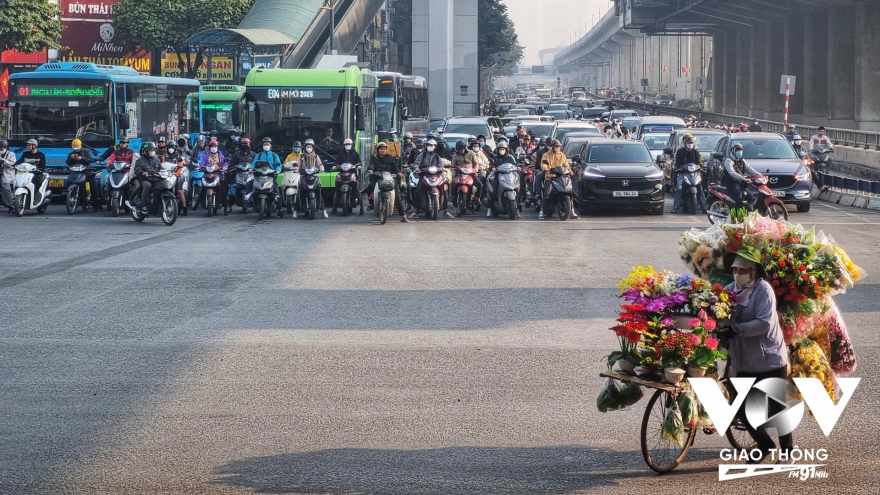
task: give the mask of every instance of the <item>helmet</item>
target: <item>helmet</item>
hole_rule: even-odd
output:
[[[418,138],[414,140],[414,144],[418,147],[422,147],[424,145],[424,141],[422,139]]]
[[[240,142],[241,145],[245,145],[245,144],[249,145],[251,144],[251,140],[248,138],[242,138]]]
[[[456,142],[456,144],[455,148],[457,152],[459,152],[466,149],[467,147],[466,143],[464,141],[460,140]]]
[[[157,139],[157,143],[165,143],[167,142],[167,138],[165,136],[161,136]]]
[[[741,143],[737,142],[733,144],[732,149],[733,151],[737,151],[737,150],[741,151],[745,148],[744,147]]]
[[[306,140],[305,143],[306,146],[310,145],[314,146],[314,144],[315,144],[313,139],[310,138]]]
[[[377,150],[383,148],[387,149],[387,143],[383,141],[377,144]]]
[[[546,144],[546,137],[541,137],[540,139],[539,137],[538,143],[539,145],[543,145]]]
[[[441,136],[437,136],[436,139],[437,144],[440,144],[445,143],[445,139]]]
[[[125,144],[129,143],[129,139],[127,137],[123,137],[119,139],[119,142],[120,144],[127,143]]]
[[[792,140],[794,143],[799,145],[801,140],[802,140],[801,136],[798,134],[794,134],[792,138]],[[0,144],[2,144],[1,142]]]
[[[344,140],[343,145],[352,145],[353,143],[353,141],[349,138],[348,138]]]
[[[295,141],[293,144],[293,146],[294,148],[299,147],[301,148],[302,147],[302,143],[298,141]]]
[[[216,130],[211,130],[209,133],[210,136],[216,136],[218,135],[218,131]]]
[[[686,144],[693,144],[694,142],[694,138],[692,135],[688,134],[686,134],[683,139],[683,143]]]
[[[262,143],[272,143],[272,139],[269,137],[265,137],[262,139]]]
[[[389,131],[390,134],[397,134],[398,130],[397,132],[396,128],[392,127]]]
[[[0,140],[0,148],[8,148],[8,142],[5,140]]]
[[[476,137],[472,136],[470,136],[467,141],[469,146],[470,145],[471,145],[477,142],[477,141]]]
[[[211,140],[209,144],[209,146],[219,146],[219,143],[215,140]]]
[[[497,149],[507,149],[508,147],[507,143],[506,141],[502,141],[498,143]]]
[[[411,139],[413,138],[413,134],[410,132],[406,132],[404,136],[404,138],[408,138]]]
[[[83,147],[82,146],[82,142],[80,139],[76,138],[77,139],[73,139],[71,143],[71,147],[75,149]]]
[[[550,141],[549,146],[553,147],[556,146],[561,146],[561,142],[557,139],[554,139]]]
[[[28,145],[38,145],[38,143],[36,139],[30,138],[27,142]]]
[[[529,136],[534,137],[535,135],[535,134],[534,130],[528,130],[527,133]]]
[[[427,145],[432,145],[436,146],[437,142],[433,139],[429,139],[426,144]]]
[[[198,136],[197,141],[203,142],[207,140],[205,135],[203,134]]]
[[[156,147],[154,143],[148,141],[143,145],[143,149],[146,150],[152,150]]]
[[[429,131],[426,135],[426,138],[430,139],[435,137],[435,133],[433,131]]]

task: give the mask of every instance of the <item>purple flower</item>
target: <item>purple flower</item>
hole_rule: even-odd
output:
[[[673,301],[677,304],[682,304],[687,303],[689,299],[687,295],[688,294],[686,294],[682,292],[678,292],[673,295]]]
[[[657,299],[649,302],[646,306],[647,312],[657,313],[662,311],[666,307],[665,302],[661,299]]]
[[[661,326],[666,327],[670,327],[674,324],[674,320],[673,319],[669,317],[664,317],[660,322]]]

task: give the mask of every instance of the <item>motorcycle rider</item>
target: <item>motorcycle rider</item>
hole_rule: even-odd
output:
[[[229,160],[228,164],[230,172],[226,173],[223,181],[224,189],[220,195],[222,204],[224,208],[224,215],[228,215],[234,202],[234,198],[228,196],[228,192],[236,181],[237,169],[238,165],[243,164],[250,168],[255,161],[256,155],[251,149],[251,140],[248,138],[243,138],[240,142],[239,151],[232,155]]]
[[[14,167],[17,159],[15,153],[10,150],[6,140],[0,140],[0,167],[2,167],[2,180],[0,180],[0,186],[3,204],[8,208],[8,214],[14,213],[13,202],[13,187],[15,171]]]
[[[414,162],[414,167],[424,173],[429,167],[433,166],[439,169],[443,169],[442,157],[436,148],[438,143],[432,139],[426,143],[424,152],[420,153]],[[441,198],[440,204],[444,212],[444,218],[453,218],[448,212],[446,198]],[[419,210],[421,206],[421,199],[424,191],[420,189],[415,196],[416,209]],[[445,192],[441,190],[441,194],[445,196]],[[421,181],[418,187],[422,187]]]
[[[825,150],[834,151],[834,148],[830,140],[826,134],[826,130],[824,126],[819,126],[817,132],[817,133],[810,138],[808,149],[810,157],[814,162],[818,161],[814,153],[816,151]],[[831,155],[826,155],[823,170],[817,170],[818,172],[825,173],[831,166],[833,162]],[[823,192],[830,187],[820,183],[818,185]]]
[[[704,166],[704,160],[695,143],[694,137],[689,133],[684,136],[683,141],[684,146],[680,148],[676,151],[674,165],[675,179],[674,200],[672,213],[678,213],[681,207],[683,183],[683,176],[682,172],[685,165],[692,163],[699,165],[701,169],[701,174]],[[706,196],[702,186],[698,187],[699,206],[703,213],[706,213]]]
[[[543,190],[543,196],[541,210],[539,214],[539,220],[543,220],[545,217],[544,213],[547,209],[549,198],[550,189],[552,186],[552,180],[556,175],[549,171],[557,167],[564,167],[568,172],[572,172],[566,155],[561,151],[561,142],[554,138],[550,143],[550,150],[543,155],[541,161],[541,166],[542,172],[539,173],[538,181],[542,184]],[[570,214],[572,218],[579,218],[573,208]]]
[[[145,215],[149,212],[150,202],[150,194],[153,183],[161,168],[161,163],[157,155],[156,146],[153,142],[146,142],[143,147],[144,152],[136,162],[134,166],[134,173],[140,182],[141,198],[140,204],[141,212]],[[129,205],[133,208],[136,207]]]
[[[420,139],[416,139],[414,142],[414,147],[407,156],[406,163],[408,165],[412,165],[418,156],[424,149],[424,142]]]
[[[315,151],[315,145],[313,139],[306,139],[303,151],[297,159],[297,168],[301,171],[304,167],[311,166],[317,167],[320,173],[324,171],[324,166],[320,158]],[[323,195],[317,199],[320,203],[320,207],[323,212],[323,218],[329,218],[325,208],[324,209]]]
[[[83,148],[81,140],[77,138],[71,141],[72,151],[67,155],[66,164],[69,167],[77,165],[85,166],[87,170],[91,170],[91,164],[95,161],[91,154],[90,150]],[[100,182],[100,174],[94,173],[90,173],[91,178],[89,186],[90,192],[90,200],[93,207],[96,210],[102,209]],[[65,183],[65,188],[68,186]]]
[[[796,130],[796,126],[793,124],[788,124],[786,133],[784,135],[786,139],[790,142],[793,142],[794,138],[794,136],[798,134]]]
[[[478,165],[476,169],[477,174],[475,179],[476,192],[475,190],[476,200],[480,205],[481,203],[482,194],[485,189],[485,181],[492,159],[484,153],[479,141],[474,141],[470,146],[472,152],[474,153],[476,161]]]
[[[163,161],[177,164],[177,170],[175,171],[175,175],[178,179],[176,184],[175,191],[182,205],[181,216],[187,216],[188,212],[188,206],[187,195],[189,191],[185,191],[183,182],[180,178],[184,167],[186,166],[186,161],[183,154],[178,150],[177,145],[174,141],[166,143],[166,149]],[[160,161],[162,158],[160,154]]]
[[[208,153],[207,143],[208,143],[206,136],[203,134],[197,138],[196,146],[190,150],[190,161],[193,163],[201,163],[203,155]]]
[[[791,143],[796,153],[802,152],[806,153],[803,143],[802,138],[799,134],[796,133],[792,136]]]
[[[203,155],[199,165],[202,168],[212,165],[220,169],[220,179],[221,183],[226,183],[226,175],[229,165],[225,156],[220,149],[219,144],[216,140],[209,141],[208,153]],[[226,195],[221,192],[219,196],[220,202],[224,209],[224,215],[228,215],[230,207]]]
[[[165,136],[160,136],[156,141],[156,150],[157,156],[162,156],[166,155],[166,151],[167,139]]]
[[[480,166],[475,152],[469,149],[464,141],[459,140],[456,144],[456,152],[452,160],[452,169],[455,170],[460,166],[465,166],[473,169],[475,173],[478,173]],[[474,185],[476,189],[481,189],[479,178],[475,178]],[[453,202],[457,201],[457,197],[453,194]]]
[[[390,172],[394,177],[395,207],[400,214],[402,223],[409,223],[403,204],[399,186],[400,178],[403,174],[397,164],[396,158],[388,154],[388,148],[386,142],[380,142],[377,146],[377,154],[372,156],[369,164],[368,171],[370,178],[367,188],[361,191],[361,196],[366,198],[369,191],[373,191],[379,178],[376,174],[380,175],[384,172]]]
[[[752,124],[747,127],[748,132],[763,132],[763,130],[759,123],[758,119],[754,119]]]
[[[261,144],[262,150],[257,154],[252,162],[250,168],[254,168],[257,162],[266,161],[279,175],[282,171],[282,167],[283,163],[278,155],[272,151],[272,146],[273,140],[269,137],[263,137]],[[276,197],[276,204],[280,204],[280,191],[276,180],[273,187]],[[283,209],[277,207],[277,216],[282,219],[284,215]],[[252,194],[252,181],[248,186],[247,195]]]
[[[730,209],[731,218],[734,223],[741,223],[745,218],[747,210],[743,202],[743,188],[750,178],[760,175],[743,159],[744,146],[741,143],[737,142],[733,144],[731,151],[734,157],[725,159],[723,166],[724,170],[722,184],[727,190],[729,196],[734,200],[734,208]]]
[[[34,186],[35,193],[38,194],[43,180],[47,162],[45,154],[38,150],[38,141],[32,138],[27,141],[27,149],[16,162],[15,165],[26,163],[34,165],[36,169],[33,174],[32,182]]]
[[[410,132],[406,132],[404,135],[403,142],[401,148],[402,155],[406,160],[415,148],[415,144],[413,142],[413,134]]]
[[[295,141],[292,147],[292,151],[285,160],[285,163],[293,162],[297,161],[302,151],[302,143],[299,141]]]
[[[519,138],[520,145],[516,149],[514,154],[517,159],[526,158],[530,159],[535,150],[534,146],[531,143],[529,136],[523,132],[524,135]]]
[[[516,160],[509,152],[508,146],[506,141],[502,141],[498,143],[495,155],[490,165],[490,172],[495,170],[499,166],[506,163],[516,166]],[[521,200],[524,193],[524,173],[518,170],[517,172],[520,176],[520,189],[519,194]],[[497,173],[492,180],[493,191],[498,191],[499,185],[499,181]],[[487,208],[487,217],[492,215],[491,208]],[[517,217],[521,217],[521,213],[517,210]],[[491,201],[487,201],[487,205],[492,203]],[[491,174],[491,173],[487,177],[487,179]]]
[[[360,155],[355,151],[353,149],[353,143],[352,139],[348,138],[343,141],[343,150],[336,156],[336,165],[332,168],[338,171],[341,164],[348,163],[357,167],[361,165]],[[358,202],[360,205],[360,214],[363,215],[363,202],[358,194]],[[330,213],[334,216],[337,212],[336,203],[334,200],[334,205]]]
[[[98,157],[97,162],[106,162],[109,169],[111,164],[117,161],[133,164],[134,156],[134,151],[129,148],[129,139],[126,137],[121,137],[118,145],[109,147],[107,150]]]
[[[437,146],[436,152],[443,158],[451,161],[453,157],[453,152],[448,146],[447,148],[445,140],[442,136],[438,136],[436,140]]]

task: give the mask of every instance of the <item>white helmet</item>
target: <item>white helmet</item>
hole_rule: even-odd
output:
[[[437,142],[433,139],[429,139],[426,144],[427,145],[432,145],[436,146],[437,144]]]

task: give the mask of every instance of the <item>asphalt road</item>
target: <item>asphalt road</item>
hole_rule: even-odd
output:
[[[858,353],[861,383],[831,436],[824,437],[813,419],[806,416],[794,439],[801,448],[829,448],[828,479],[799,482],[778,474],[736,481],[717,482],[718,453],[726,441],[700,433],[685,463],[670,475],[657,476],[644,465],[639,449],[639,426],[646,399],[627,410],[603,414],[595,410],[603,356],[613,349],[614,285],[632,266],[641,264],[683,271],[675,243],[683,230],[707,225],[704,217],[607,215],[568,221],[537,221],[533,210],[517,221],[477,218],[378,225],[373,217],[256,221],[253,214],[208,219],[198,211],[169,228],[152,218],[141,224],[102,212],[68,216],[55,204],[45,216],[0,217],[0,493],[213,494],[240,493],[438,494],[721,493],[811,490],[826,493],[876,493],[880,469],[878,343],[880,286],[872,276],[838,299]],[[880,213],[817,203],[809,214],[792,213],[792,219],[830,233],[870,275],[880,275]]]

